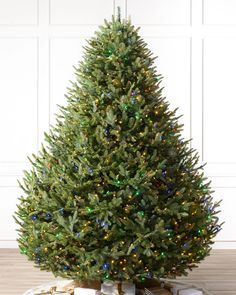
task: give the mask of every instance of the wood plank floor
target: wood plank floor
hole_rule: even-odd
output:
[[[194,269],[187,277],[179,278],[180,280],[196,284],[205,288],[214,295],[236,295],[236,250],[212,250],[211,255],[206,258],[199,266],[199,268]],[[33,287],[55,279],[53,275],[48,272],[43,272],[33,267],[33,263],[28,261],[27,258],[19,253],[18,249],[0,249],[0,295],[21,295],[27,290]]]

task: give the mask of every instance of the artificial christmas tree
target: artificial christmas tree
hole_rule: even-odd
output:
[[[42,270],[51,271],[56,276],[78,280],[144,281],[151,278],[173,278],[178,275],[187,274],[187,269],[191,269],[209,253],[213,238],[222,226],[218,224],[217,209],[220,203],[213,202],[210,183],[204,175],[202,166],[198,166],[199,157],[196,151],[189,147],[189,140],[184,140],[181,136],[182,125],[178,123],[175,110],[169,110],[169,105],[162,95],[161,78],[154,66],[154,58],[144,42],[129,21],[121,20],[119,15],[104,25],[88,43],[85,49],[84,59],[76,70],[76,81],[72,86],[67,96],[68,103],[57,117],[57,122],[45,136],[47,146],[42,146],[41,151],[31,159],[33,169],[25,174],[23,181],[20,185],[25,194],[20,199],[15,219],[20,226],[18,242],[22,253],[27,255]]]

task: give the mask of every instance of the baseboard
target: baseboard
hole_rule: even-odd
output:
[[[236,241],[215,241],[215,242],[212,246],[213,249],[236,249]]]
[[[215,249],[236,249],[236,241],[217,241],[213,244],[212,248]],[[0,240],[0,248],[18,248],[18,244],[16,240]]]
[[[18,244],[16,240],[0,240],[0,248],[18,248]]]

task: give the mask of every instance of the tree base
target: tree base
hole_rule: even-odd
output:
[[[102,283],[101,290],[102,294],[109,295],[134,295],[136,294],[135,285],[133,282],[123,281],[114,282],[112,281],[107,281]]]
[[[167,284],[162,285],[162,281],[161,281],[157,279],[148,279],[144,282],[137,282],[135,283],[123,281],[124,282],[115,282],[109,281],[102,283],[99,281],[83,281],[75,280],[65,286],[65,289],[69,289],[80,288],[86,288],[98,290],[101,290],[102,293],[106,295],[145,295],[146,293],[146,289],[150,290],[154,295],[157,292],[162,295],[167,295],[171,294],[170,291],[170,286]]]
[[[101,285],[102,285],[100,281],[90,280],[92,281],[86,280],[88,281],[73,280],[73,281],[65,286],[65,288],[70,288],[72,289],[81,287],[79,288],[86,288],[90,289],[101,290]]]

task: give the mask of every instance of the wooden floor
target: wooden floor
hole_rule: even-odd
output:
[[[191,282],[203,287],[215,295],[226,295],[231,294],[236,295],[236,250],[212,250],[211,255],[204,260],[199,266],[199,268],[195,269],[186,277],[179,279],[183,281]],[[28,261],[24,255],[21,255],[17,249],[0,249],[0,295],[21,295],[27,290],[33,287],[55,279],[51,273],[43,272],[33,267],[33,263]]]

